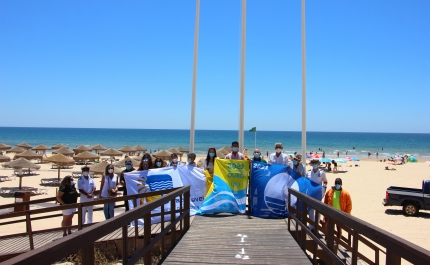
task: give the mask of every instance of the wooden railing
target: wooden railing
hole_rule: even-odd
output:
[[[25,216],[25,219],[6,222],[0,224],[2,225],[26,221],[27,232],[21,234],[29,237],[30,244],[32,249],[34,248],[33,243],[33,233],[61,230],[63,228],[57,228],[38,231],[32,231],[31,224],[31,220],[37,220],[60,216],[62,214],[57,214],[32,218],[31,215],[52,212],[72,208],[78,208],[78,223],[77,227],[79,231],[61,239],[25,253],[8,260],[0,264],[51,264],[62,259],[67,256],[81,250],[82,260],[82,264],[94,264],[94,242],[117,229],[122,227],[122,256],[123,264],[135,264],[143,255],[145,264],[151,264],[151,248],[162,239],[162,248],[164,248],[164,236],[170,231],[172,246],[177,242],[176,235],[176,227],[178,223],[180,224],[179,231],[181,236],[190,228],[190,186],[183,187],[160,191],[101,200],[97,201],[61,206],[56,206],[43,209],[31,210],[3,215],[0,215],[0,219]],[[136,205],[136,199],[163,194],[164,195],[154,200],[108,220],[94,224],[83,230],[82,220],[81,216],[83,207],[127,200],[134,200]],[[137,220],[142,218],[144,219],[144,247],[138,250],[129,258],[128,247],[128,225],[133,222],[137,225]],[[161,220],[161,231],[151,240],[151,217],[160,216]],[[165,214],[170,216],[170,223],[164,227]],[[151,214],[151,211],[161,206],[161,212],[157,214]],[[164,204],[170,203],[171,211],[164,211]],[[138,227],[135,225],[135,237],[137,240],[138,234]],[[180,209],[176,209],[176,200],[179,200]]]
[[[296,190],[288,188],[288,201],[291,202],[291,196],[297,196],[297,201],[296,205],[292,206],[288,202],[288,229],[291,233],[291,220],[295,220],[295,231],[296,239],[303,250],[307,251],[307,238],[310,237],[314,243],[310,251],[313,255],[313,262],[317,265],[317,250],[318,246],[325,252],[326,256],[327,264],[346,264],[337,254],[337,246],[341,246],[352,252],[350,264],[356,265],[359,259],[369,264],[379,264],[380,254],[385,254],[385,263],[391,265],[401,264],[401,259],[404,259],[414,264],[430,264],[430,251],[425,249],[399,237],[353,216],[340,211]],[[374,257],[371,258],[367,257],[358,251],[359,243],[365,245],[374,251]],[[335,236],[335,224],[340,225],[341,229],[348,234],[340,239]],[[308,206],[315,209],[315,222],[309,219],[307,210]],[[319,225],[320,216],[324,216],[327,223],[327,229]],[[325,236],[325,240],[321,240],[318,232],[322,232]],[[314,234],[308,227],[309,224],[315,227]],[[300,211],[295,207],[299,205],[302,206]],[[385,251],[376,245],[377,244],[386,250]],[[299,225],[301,231],[299,234]]]

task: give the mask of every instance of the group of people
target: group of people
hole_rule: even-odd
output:
[[[324,171],[320,169],[320,161],[316,158],[311,159],[310,164],[312,169],[306,172],[306,169],[302,162],[302,155],[296,154],[291,158],[282,152],[283,148],[282,143],[279,142],[275,144],[275,152],[268,156],[267,161],[263,158],[259,149],[255,149],[252,156],[251,161],[266,163],[269,165],[281,165],[289,167],[293,170],[300,176],[305,177],[314,182],[326,188],[328,183],[326,175]],[[76,189],[73,176],[66,176],[62,181],[57,196],[58,202],[62,205],[72,204],[77,203],[78,190],[80,194],[80,202],[88,202],[94,200],[94,194],[96,187],[94,180],[89,175],[89,166],[82,166],[82,176],[79,178]],[[130,158],[125,160],[125,168],[121,173],[119,177],[114,172],[114,167],[111,163],[106,167],[104,176],[101,181],[99,199],[107,199],[116,197],[118,190],[118,183],[124,187],[123,194],[127,195],[126,181],[124,177],[125,173],[134,171],[133,164]],[[324,202],[340,210],[350,214],[352,209],[352,203],[349,193],[342,188],[342,179],[336,178],[334,186],[325,193]],[[176,167],[182,165],[197,167],[196,156],[193,152],[188,154],[186,163],[179,162],[176,154],[172,153],[170,159],[167,164],[160,158],[156,158],[153,162],[150,154],[145,152],[139,165],[138,171],[146,170],[165,167]],[[76,208],[63,210],[63,218],[62,222],[63,232],[63,237],[71,233],[72,221]],[[203,162],[203,170],[207,170],[213,176],[214,164],[217,156],[215,147],[210,147],[207,152],[207,155]],[[233,141],[231,147],[231,152],[226,155],[225,159],[245,160],[244,154],[239,151],[239,142]],[[93,207],[89,206],[82,209],[82,223],[92,223],[93,211]],[[114,210],[115,202],[108,202],[104,204],[104,214],[106,219],[114,218]],[[315,221],[315,215],[312,209],[309,214],[311,219]],[[125,201],[125,211],[129,210],[128,201]],[[340,228],[338,228],[338,236],[341,236]]]

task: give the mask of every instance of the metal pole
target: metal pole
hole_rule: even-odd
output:
[[[200,1],[201,0],[196,0],[196,15],[195,26],[194,47],[194,55],[193,70],[192,91],[191,115],[190,134],[190,146],[189,148],[190,152],[194,152],[194,148],[195,128],[195,114],[196,92],[196,84],[197,74],[198,52],[198,45],[199,23]]]
[[[240,148],[244,149],[245,148],[244,143],[244,108],[245,86],[245,66],[246,44],[246,0],[242,0],[242,28],[241,51],[241,65],[240,88],[240,106],[239,129],[239,144]]]
[[[255,131],[255,136],[254,147],[254,151],[256,148],[256,135],[257,131]]]
[[[303,164],[306,165],[306,35],[305,14],[305,0],[302,0],[302,156],[305,158],[301,160]]]

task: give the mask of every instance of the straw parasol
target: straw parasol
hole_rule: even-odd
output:
[[[232,150],[231,147],[227,146],[222,147],[220,150],[224,150],[228,151],[229,154]]]
[[[21,153],[25,151],[25,149],[21,147],[17,147],[17,146],[8,150],[6,150],[6,153]]]
[[[218,151],[217,150],[216,154],[218,158],[224,159],[226,155],[227,154],[222,153],[224,152]]]
[[[21,147],[27,150],[32,148],[32,146],[24,142],[23,142],[19,144],[16,144],[16,146]]]
[[[91,149],[96,151],[97,155],[98,154],[100,150],[101,151],[107,150],[107,148],[99,144],[96,145],[92,147],[91,148]]]
[[[78,154],[85,151],[92,151],[92,149],[91,148],[84,145],[81,145],[75,148],[73,148],[73,151],[77,154]]]
[[[152,154],[154,157],[164,159],[169,159],[172,153],[173,152],[170,152],[166,150],[163,150],[153,153]]]
[[[58,144],[53,146],[50,148],[54,150],[55,149],[65,148],[69,148],[68,147],[62,144]]]
[[[52,153],[55,154],[62,154],[66,156],[69,156],[74,155],[74,152],[66,147],[61,147],[61,148],[53,150]]]
[[[92,161],[100,159],[98,155],[88,151],[84,151],[80,153],[79,154],[74,156],[73,159],[76,161],[85,161],[85,163],[86,165],[88,161],[92,160]]]
[[[230,152],[224,149],[221,149],[217,151],[217,155],[218,153],[218,152],[223,154],[226,155],[229,153],[230,153]]]
[[[9,162],[11,160],[9,156],[1,155],[0,156],[0,162]]]
[[[38,154],[30,150],[27,150],[23,152],[15,155],[15,158],[24,158],[28,160],[37,159],[42,159],[43,155],[42,154]]]
[[[127,153],[136,152],[137,150],[133,148],[132,148],[129,146],[125,146],[117,150],[122,152],[124,153]]]
[[[139,155],[141,151],[144,152],[148,151],[146,150],[148,149],[139,145],[137,145],[132,148],[139,152]]]
[[[182,152],[179,150],[175,148],[171,148],[166,150],[177,155],[180,157],[180,161],[182,161],[182,158],[183,152]]]
[[[33,163],[24,158],[20,158],[18,159],[7,163],[9,167],[20,170],[20,174],[17,176],[20,178],[19,185],[19,189],[21,189],[22,185],[22,176],[23,178],[22,169],[25,168],[31,168],[38,169],[41,167],[38,165],[36,165]]]
[[[43,160],[57,164],[58,168],[58,180],[60,180],[60,172],[61,166],[70,165],[74,165],[74,160],[60,153],[57,154],[49,157],[44,158]]]
[[[90,166],[90,172],[105,174],[106,167],[110,164],[109,163],[105,161],[103,161],[94,165]],[[114,167],[114,172],[115,174],[119,174],[123,171],[122,170],[116,167]]]
[[[0,143],[0,150],[7,150],[11,149],[11,146],[7,145],[3,143]]]
[[[119,156],[122,156],[123,154],[123,153],[119,151],[112,148],[109,149],[104,151],[100,153],[100,155],[105,156],[109,156],[111,159],[111,163],[113,159],[113,157]]]
[[[31,149],[34,150],[38,151],[40,150],[43,151],[52,149],[42,144],[39,145]]]
[[[128,158],[125,158],[117,162],[116,162],[112,164],[116,167],[124,167],[126,166],[125,163],[126,160],[130,159],[132,162],[133,167],[139,167],[140,163],[141,160],[131,159],[130,157],[126,157]]]
[[[181,146],[176,149],[183,153],[189,153],[189,150],[186,149]]]

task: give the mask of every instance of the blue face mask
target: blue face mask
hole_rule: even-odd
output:
[[[160,162],[156,162],[157,167],[161,167],[162,163]]]
[[[132,168],[132,166],[130,165],[126,165],[126,169],[129,170],[133,169]]]
[[[210,157],[214,157],[215,155],[215,153],[211,152],[209,154]]]
[[[237,147],[232,147],[232,149],[234,152],[238,152],[239,148]]]
[[[316,169],[320,166],[317,164],[313,164],[312,167],[314,169]]]
[[[341,185],[337,184],[335,184],[335,187],[338,191],[341,187]]]
[[[260,158],[260,153],[254,153],[254,157],[256,158]]]
[[[191,163],[192,160],[190,159],[192,158],[188,158],[187,161],[189,163]]]
[[[76,184],[75,183],[74,181],[70,181],[70,185],[72,186]]]
[[[295,160],[292,161],[293,165],[297,165],[299,163]]]

